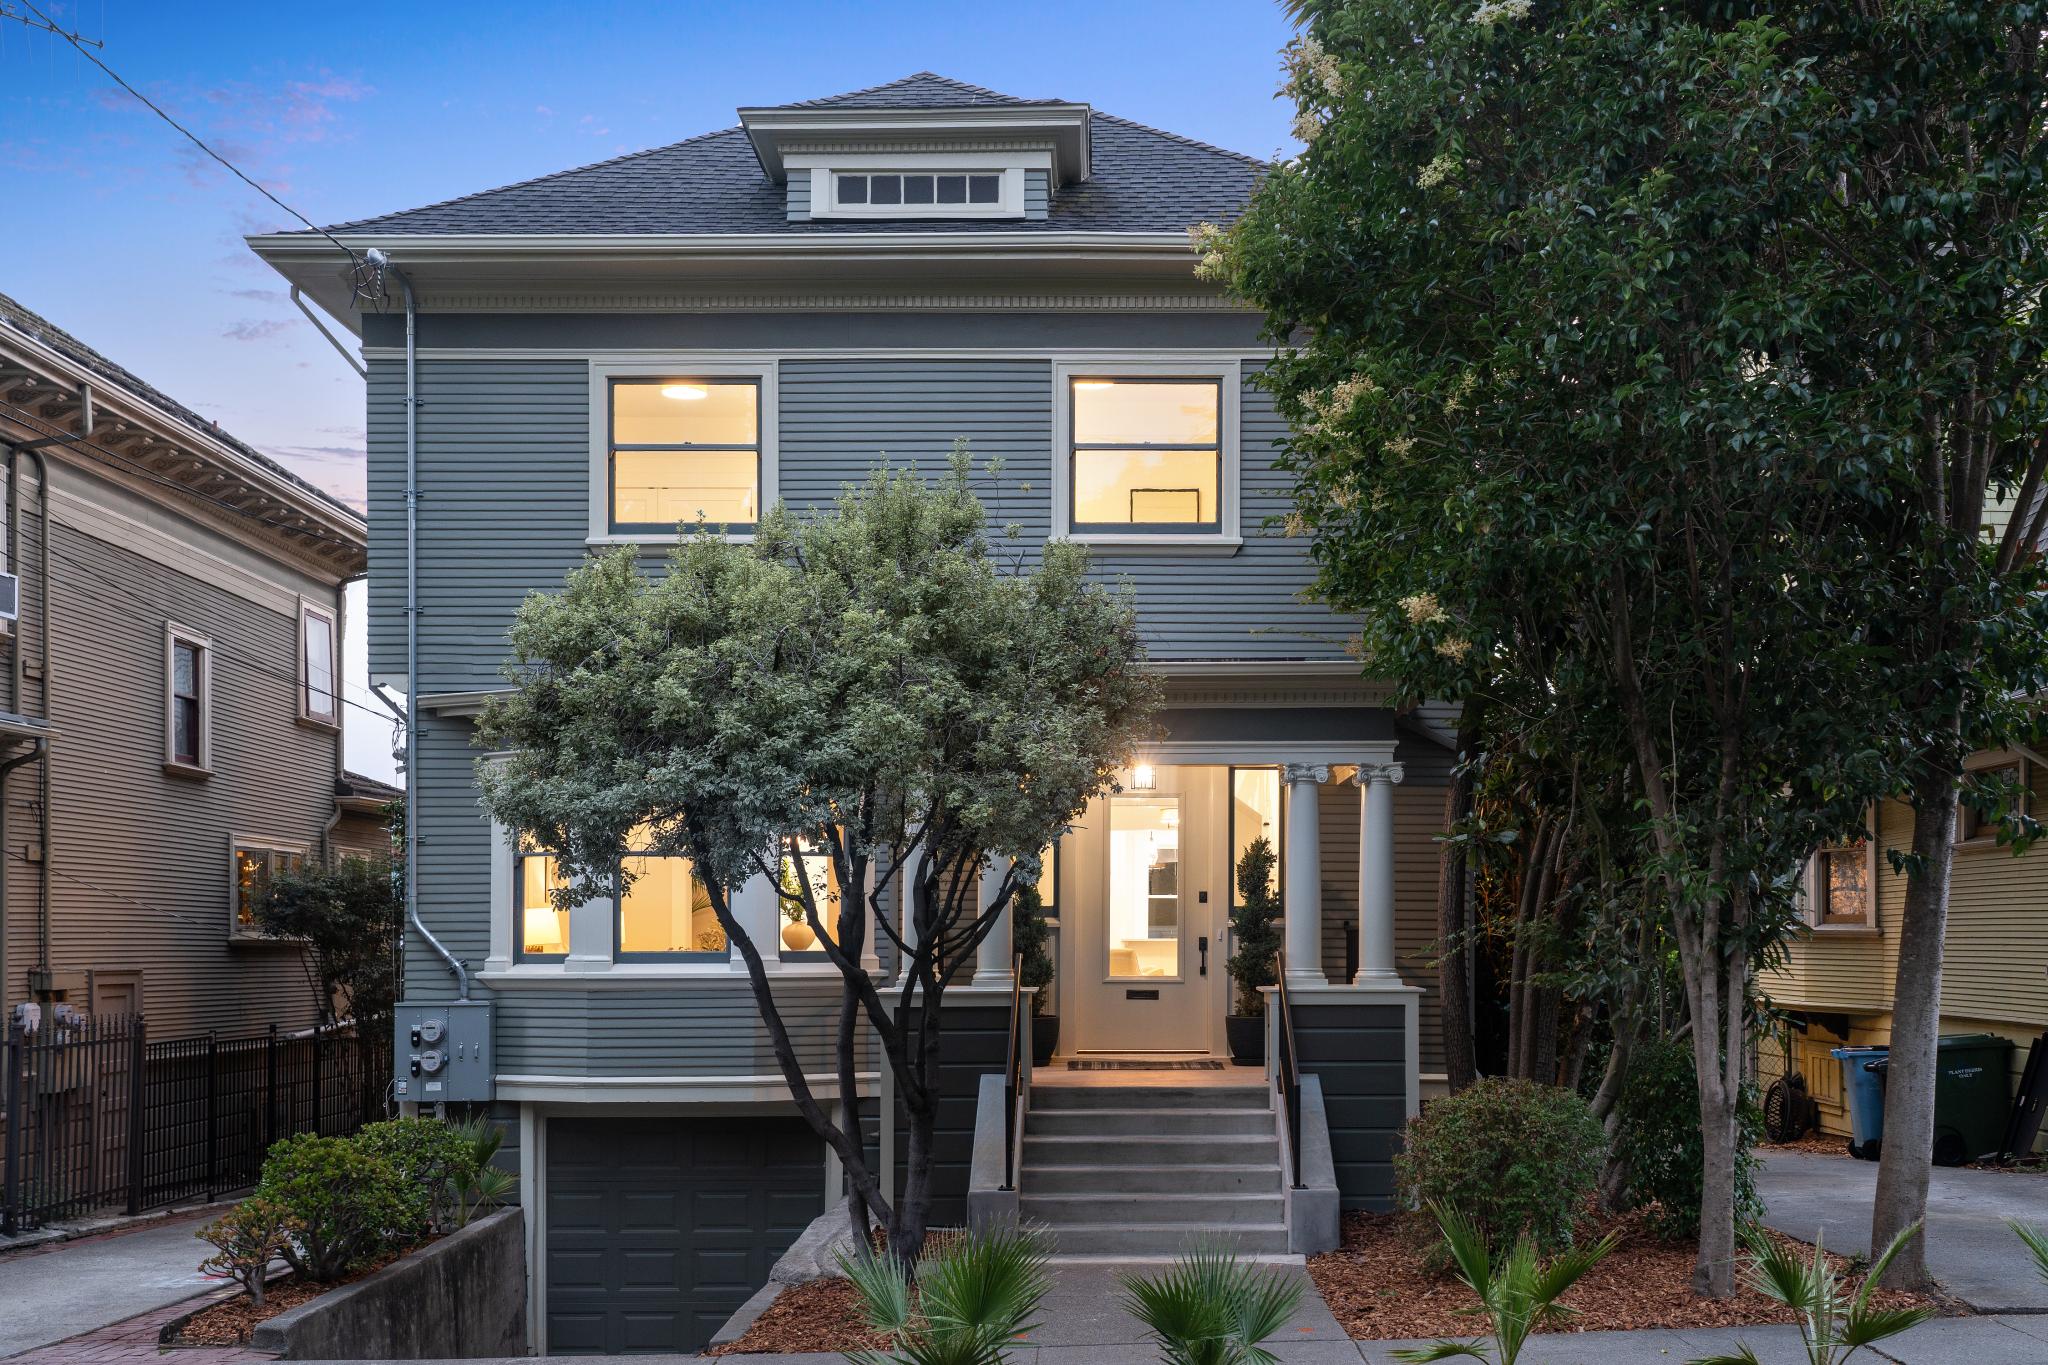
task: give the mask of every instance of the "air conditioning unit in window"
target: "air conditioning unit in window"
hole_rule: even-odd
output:
[[[11,622],[18,620],[20,597],[20,581],[18,575],[10,573],[0,573],[0,621]]]

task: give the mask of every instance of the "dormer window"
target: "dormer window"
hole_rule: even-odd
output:
[[[965,205],[995,206],[1001,203],[1002,175],[998,173],[914,173],[839,173],[835,178],[835,199],[838,206],[903,206],[912,210]]]

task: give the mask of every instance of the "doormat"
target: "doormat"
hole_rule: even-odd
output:
[[[1225,1064],[1219,1059],[1207,1058],[1187,1060],[1136,1060],[1116,1059],[1094,1060],[1067,1060],[1066,1068],[1073,1071],[1104,1070],[1170,1071],[1225,1070]]]

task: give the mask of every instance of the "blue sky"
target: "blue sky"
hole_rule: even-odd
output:
[[[295,208],[323,224],[444,199],[732,125],[736,106],[807,98],[867,86],[925,69],[1020,96],[1067,98],[1248,154],[1291,149],[1285,107],[1272,98],[1288,24],[1273,0],[988,4],[865,3],[471,4],[166,3],[162,0],[36,0],[68,26],[105,42],[102,58]],[[278,279],[242,247],[242,234],[291,226],[275,208],[218,169],[56,38],[0,23],[0,288],[350,502],[362,498],[362,384],[292,308]],[[350,759],[378,772],[382,738],[355,726]]]

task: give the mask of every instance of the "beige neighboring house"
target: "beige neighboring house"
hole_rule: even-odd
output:
[[[1822,1132],[1846,1138],[1851,1130],[1843,1095],[1842,1065],[1829,1051],[1844,1044],[1888,1044],[1906,877],[1893,869],[1889,853],[1910,850],[1914,814],[1904,802],[1886,801],[1879,806],[1875,840],[1817,853],[1807,872],[1808,929],[1790,944],[1785,966],[1764,975],[1761,985],[1776,1004],[1804,1019],[1807,1030],[1793,1035],[1793,1055],[1818,1105]],[[1966,806],[1959,811],[1944,956],[1940,1034],[1989,1033],[2012,1039],[2011,1084],[2016,1089],[2031,1046],[2048,1028],[2048,846],[2015,855]],[[1973,770],[2005,769],[2024,784],[2033,816],[2048,814],[2048,758],[2025,749],[1974,754],[1967,765]],[[1765,1085],[1782,1073],[1784,1044],[1781,1036],[1762,1041],[1758,1058]]]
[[[348,849],[384,853],[376,812],[392,789],[344,771],[341,676],[345,584],[365,571],[364,518],[8,297],[0,296],[0,471],[6,473],[5,569],[18,576],[18,619],[0,625],[0,1007],[11,1022],[24,1001],[106,1015],[142,1013],[151,1039],[308,1027],[318,1015],[298,949],[256,935],[248,916],[251,892],[279,869]]]

